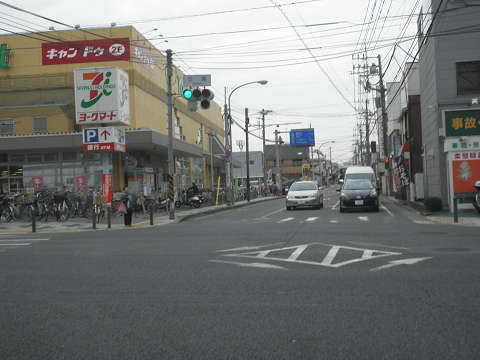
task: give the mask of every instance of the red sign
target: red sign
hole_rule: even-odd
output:
[[[107,152],[114,151],[125,152],[126,148],[125,144],[121,144],[115,143],[111,142],[113,143],[101,143],[87,144],[83,144],[83,151],[86,152]]]
[[[118,111],[110,111],[108,112],[82,112],[78,113],[78,123],[86,122],[87,121],[90,123],[98,121],[100,122],[107,121],[115,121],[118,114]]]
[[[109,205],[111,205],[112,201],[112,175],[110,174],[102,174],[102,196],[105,196]]]
[[[43,188],[43,177],[33,177],[32,180],[32,185],[35,191],[41,191]]]
[[[115,39],[83,40],[67,42],[42,43],[42,64],[45,65],[71,64],[76,63],[99,62],[110,61],[130,61],[130,43],[129,38],[117,38]]]
[[[86,190],[86,176],[76,176],[75,179],[75,183],[76,191],[79,192],[85,192]]]
[[[465,159],[455,160],[452,162],[453,176],[453,186],[455,194],[464,193],[473,193],[477,191],[474,186],[474,183],[480,179],[480,152],[466,152],[460,153],[462,158],[465,156]],[[453,155],[455,159],[458,153]]]

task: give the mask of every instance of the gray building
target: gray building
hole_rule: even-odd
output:
[[[278,145],[279,151],[280,171],[282,178],[282,183],[288,183],[301,178],[305,173],[303,168],[303,164],[308,164],[310,161],[310,148],[306,146],[296,146],[296,147],[285,144]],[[274,170],[275,166],[276,156],[275,145],[265,145],[265,158],[267,170]]]
[[[480,33],[472,28],[479,25],[480,13],[480,8],[477,1],[458,1],[424,0],[422,9],[418,21],[418,33],[419,45],[423,41],[430,24],[434,20],[431,34],[426,40],[419,53],[420,92],[423,144],[425,197],[437,196],[441,198],[444,204],[452,204],[452,185],[451,160],[448,144],[450,140],[448,134],[452,119],[445,121],[445,112],[463,110],[469,112],[475,109],[473,98],[479,98],[480,92]],[[466,120],[467,115],[463,115],[462,121]],[[468,4],[477,4],[476,8]],[[461,141],[463,137],[456,137]]]
[[[249,165],[250,179],[263,179],[264,174],[263,171],[263,152],[259,151],[249,151]],[[233,174],[234,178],[242,179],[246,179],[247,175],[246,158],[246,152],[232,152],[232,158],[236,166],[233,169]]]

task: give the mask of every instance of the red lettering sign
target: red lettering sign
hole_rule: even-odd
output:
[[[106,197],[107,201],[107,202],[110,206],[112,202],[112,174],[102,174],[102,195]]]
[[[130,61],[130,43],[129,38],[117,38],[115,39],[106,39],[64,42],[46,43],[42,43],[42,65],[48,65],[82,63],[93,62],[116,61]]]

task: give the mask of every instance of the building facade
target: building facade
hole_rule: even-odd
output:
[[[249,151],[249,175],[250,179],[255,180],[263,181],[264,174],[263,169],[263,152],[259,151]],[[232,152],[232,159],[236,165],[233,169],[233,174],[234,178],[239,180],[241,184],[244,184],[247,177],[246,152]]]
[[[297,146],[295,147],[285,144],[278,145],[280,168],[280,172],[283,184],[287,184],[300,179],[307,174],[307,171],[310,172],[310,155],[309,157],[310,149],[306,146]],[[276,149],[276,145],[265,145],[265,157],[267,172],[273,172],[275,175]],[[303,166],[308,165],[308,170]]]
[[[61,185],[73,190],[100,186],[102,174],[108,172],[113,173],[113,188],[118,191],[127,184],[136,191],[164,190],[168,170],[167,157],[168,136],[165,56],[144,38],[134,27],[129,26],[97,29],[47,32],[0,36],[0,45],[9,52],[5,65],[0,66],[0,184],[5,191],[20,191],[30,188],[57,188]],[[126,153],[114,152],[106,156],[96,152],[86,153],[82,151],[82,129],[93,126],[79,124],[75,115],[74,69],[83,68],[96,69],[104,67],[117,67],[128,74],[130,125],[119,126],[126,131]],[[210,159],[214,158],[213,168],[216,176],[222,174],[223,162],[221,158],[210,156],[210,148],[216,155],[224,153],[218,143],[223,143],[224,126],[220,107],[212,101],[210,109],[190,112],[185,101],[180,95],[183,90],[183,72],[174,67],[172,82],[174,95],[173,120],[176,185],[180,187],[187,186],[193,181],[206,187],[210,187]],[[216,140],[210,147],[211,137],[207,135],[212,133]]]
[[[457,155],[462,159],[466,154],[468,160],[470,153],[478,158],[480,150],[480,133],[476,131],[480,126],[479,107],[474,99],[480,97],[480,49],[477,45],[480,41],[480,33],[472,31],[472,27],[478,26],[480,15],[480,8],[463,1],[455,1],[425,0],[418,21],[418,38],[420,45],[419,60],[423,153],[423,165],[425,197],[440,197],[444,205],[449,204],[452,209],[454,184],[457,180],[462,181],[462,174],[454,173],[455,162]],[[469,180],[477,170],[476,162],[474,167],[464,174]],[[430,37],[424,39],[433,18],[434,19]],[[463,161],[467,168],[475,162]]]

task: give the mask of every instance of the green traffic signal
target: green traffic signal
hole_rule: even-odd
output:
[[[193,93],[190,89],[187,89],[183,91],[183,97],[186,99],[190,99],[192,97]]]

